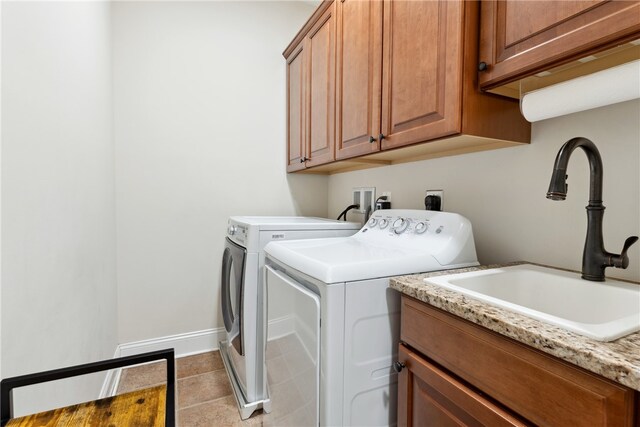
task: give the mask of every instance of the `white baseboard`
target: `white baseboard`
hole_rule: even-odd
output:
[[[224,328],[217,328],[204,330],[121,344],[115,350],[114,357],[122,357],[171,348],[174,349],[176,358],[212,351],[219,349],[219,342],[226,338],[226,332]],[[292,319],[290,315],[268,322],[269,337],[277,337],[290,333],[292,326]],[[115,395],[120,378],[121,369],[108,371],[100,393],[101,398]]]
[[[180,334],[122,344],[118,346],[120,350],[120,356],[126,356],[135,355],[147,352],[172,348],[174,349],[176,357],[182,357],[218,349],[218,342],[225,337],[225,328],[210,329]]]
[[[99,394],[99,399],[107,397],[114,396],[117,390],[120,378],[121,373],[121,369],[114,369],[108,371]],[[117,346],[114,354],[113,358],[117,358],[121,356],[119,346]]]

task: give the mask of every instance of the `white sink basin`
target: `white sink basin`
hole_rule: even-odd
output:
[[[640,285],[608,279],[604,282],[592,282],[581,279],[579,274],[527,264],[522,265],[428,278],[425,282],[459,292],[465,295],[560,327],[600,341],[611,341],[640,330]]]

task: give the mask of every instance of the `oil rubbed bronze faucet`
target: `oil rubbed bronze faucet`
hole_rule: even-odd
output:
[[[579,147],[583,149],[587,156],[590,168],[590,180],[589,203],[586,207],[588,221],[587,228],[587,234],[584,248],[582,264],[582,279],[594,281],[605,281],[605,268],[612,267],[626,269],[630,263],[627,254],[628,248],[638,240],[638,236],[633,236],[626,239],[621,254],[613,254],[606,251],[604,247],[602,225],[605,207],[603,206],[602,199],[603,168],[600,154],[594,143],[588,139],[581,137],[577,137],[566,142],[560,149],[556,157],[548,193],[546,197],[552,200],[565,200],[567,191],[566,172],[569,159],[573,151]]]

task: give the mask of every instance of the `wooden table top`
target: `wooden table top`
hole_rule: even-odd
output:
[[[166,391],[166,385],[161,385],[111,397],[17,418],[11,419],[6,426],[11,427],[99,427],[103,426],[124,427],[165,427]]]

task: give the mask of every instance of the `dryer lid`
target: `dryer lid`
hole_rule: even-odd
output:
[[[314,217],[288,216],[231,216],[229,219],[229,224],[255,226],[262,230],[292,230],[343,229],[359,230],[362,226],[360,223],[340,221],[331,219]]]

